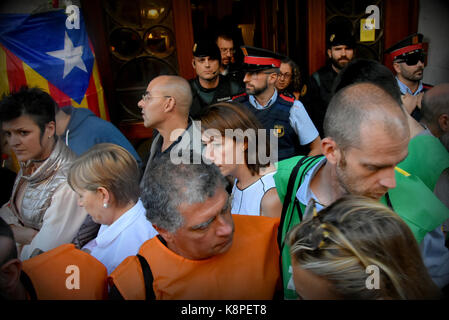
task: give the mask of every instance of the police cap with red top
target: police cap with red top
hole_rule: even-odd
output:
[[[245,72],[254,72],[269,69],[275,68],[279,68],[282,60],[286,57],[268,50],[249,46],[242,46],[241,49],[244,55],[244,59],[242,69]]]
[[[415,53],[423,53],[423,46],[422,42],[423,38],[423,34],[416,33],[409,36],[395,44],[386,50],[385,53],[390,55],[390,56],[393,61],[400,60],[404,59],[408,55]]]

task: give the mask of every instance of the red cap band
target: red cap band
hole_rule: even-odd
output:
[[[270,66],[275,65],[273,66],[279,68],[282,62],[278,59],[261,57],[256,57],[246,56],[244,58],[244,63],[258,65],[265,65]]]
[[[390,54],[393,59],[405,53],[416,50],[421,49],[423,48],[422,43],[418,43],[420,44],[411,45],[394,51]]]

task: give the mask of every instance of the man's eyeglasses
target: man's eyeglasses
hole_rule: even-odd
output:
[[[233,54],[235,53],[235,49],[233,48],[220,48],[220,52],[226,54],[230,53]]]
[[[420,60],[423,64],[425,60],[425,56],[423,52],[417,52],[406,55],[396,61],[399,63],[405,62],[408,66],[412,66],[416,65]]]
[[[146,92],[142,95],[142,99],[145,103],[146,102],[152,99],[153,98],[159,98],[166,97],[164,98],[169,98],[172,96],[152,96],[151,97],[150,92]]]

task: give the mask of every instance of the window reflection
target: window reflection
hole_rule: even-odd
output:
[[[174,49],[174,37],[171,31],[165,27],[159,26],[151,28],[145,33],[144,38],[144,47],[147,52],[160,58],[164,58],[168,56],[173,53]]]

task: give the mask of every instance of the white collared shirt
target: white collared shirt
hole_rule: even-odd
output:
[[[89,253],[105,265],[109,275],[127,256],[136,255],[141,245],[146,241],[152,238],[158,234],[150,222],[146,217],[145,213],[145,209],[140,199],[135,205],[110,225],[101,225],[97,237],[85,245],[82,249],[86,249],[90,251]]]
[[[322,206],[317,198],[313,193],[310,187],[311,180],[316,174],[321,167],[326,163],[327,160],[324,156],[322,160],[321,160],[308,170],[304,177],[303,182],[298,189],[296,194],[296,198],[300,201],[299,202],[306,206],[312,198],[315,200],[315,205],[317,212],[325,208]],[[309,217],[304,216],[304,220]]]
[[[319,134],[315,126],[309,116],[303,104],[299,101],[295,100],[293,105],[290,109],[289,120],[291,126],[299,138],[300,145],[306,145],[310,143],[316,139]],[[273,95],[265,106],[260,105],[254,96],[255,95],[249,95],[249,101],[254,108],[261,110],[265,109],[269,107],[277,100],[278,94],[277,90],[275,88]]]

